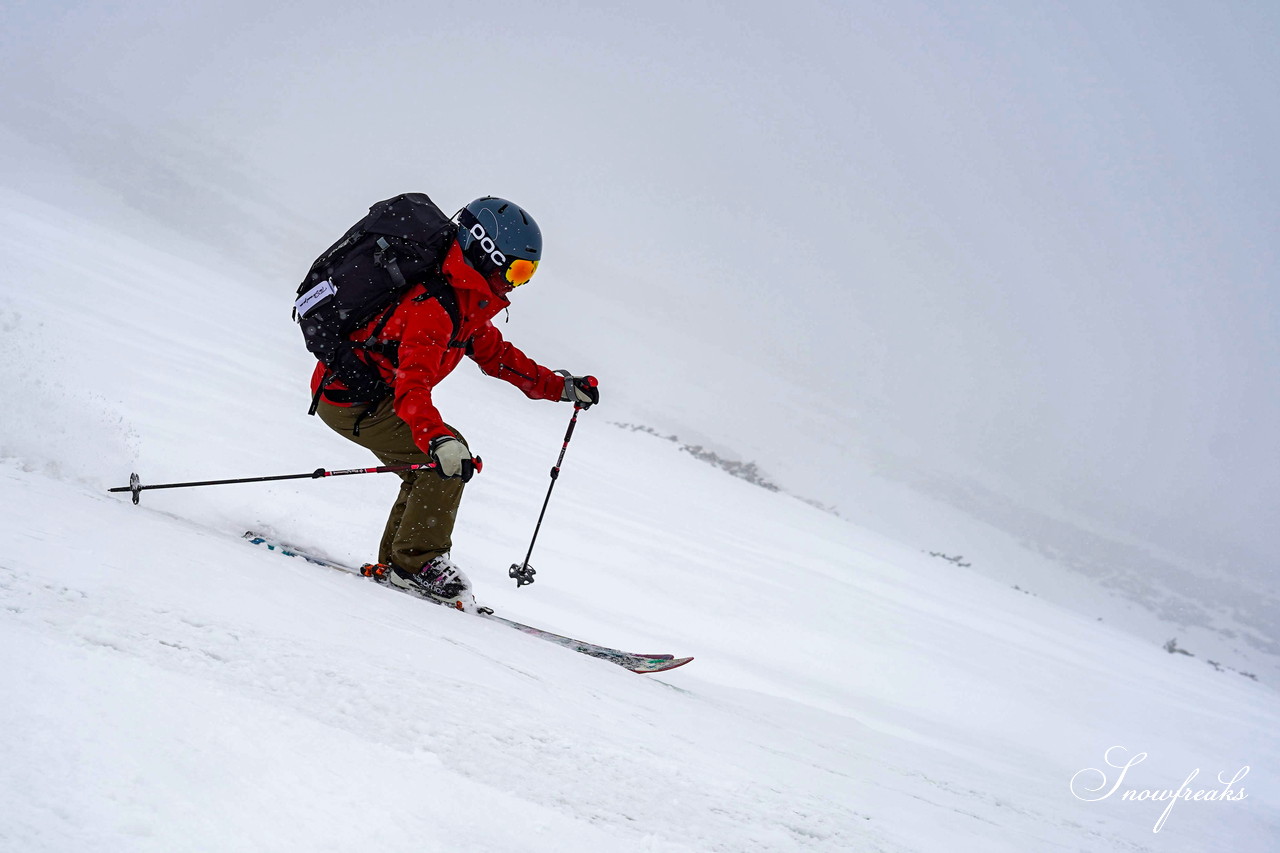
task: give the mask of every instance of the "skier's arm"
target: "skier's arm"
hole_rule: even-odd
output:
[[[553,371],[538,364],[513,345],[505,341],[498,330],[488,322],[471,340],[468,354],[480,367],[484,373],[504,380],[518,388],[532,399],[560,400],[564,387],[564,379]]]
[[[452,321],[435,299],[420,303],[412,303],[412,313],[407,316],[399,347],[395,383],[394,412],[410,426],[414,443],[428,453],[433,439],[452,435],[432,400],[432,390],[446,375],[445,360],[452,331]]]

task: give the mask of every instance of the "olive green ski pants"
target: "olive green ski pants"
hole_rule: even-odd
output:
[[[444,479],[433,470],[396,472],[401,480],[399,492],[390,512],[379,547],[378,562],[393,565],[415,573],[428,561],[451,550],[451,537],[464,486],[459,478]],[[322,400],[316,412],[325,424],[346,438],[371,451],[383,465],[424,464],[434,461],[413,441],[409,425],[394,412],[392,398],[386,398],[366,417],[360,417],[365,410],[364,406],[342,407]],[[466,443],[462,436],[449,427],[455,436]],[[354,433],[359,418],[359,435]]]

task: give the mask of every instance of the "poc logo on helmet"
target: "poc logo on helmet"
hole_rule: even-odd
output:
[[[506,264],[507,260],[506,256],[500,252],[481,224],[477,222],[470,227],[469,232],[478,243],[483,251],[488,254],[491,261],[500,268]]]

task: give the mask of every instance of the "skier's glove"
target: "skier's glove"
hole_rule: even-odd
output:
[[[584,409],[599,403],[598,381],[592,376],[570,376],[567,371],[558,371],[565,375],[565,382],[560,401],[572,402]]]
[[[430,444],[429,455],[437,463],[436,471],[442,478],[460,478],[467,483],[478,469],[478,465],[465,444],[452,436],[445,436],[434,439]]]

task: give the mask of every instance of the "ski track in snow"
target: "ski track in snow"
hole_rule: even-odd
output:
[[[552,813],[567,808],[576,821],[607,832],[611,844],[654,837],[693,849],[734,849],[744,838],[756,849],[787,849],[788,841],[839,850],[855,841],[845,828],[854,818],[762,781],[720,781],[706,771],[719,764],[700,757],[717,738],[690,694],[528,639],[510,660],[477,651],[513,632],[400,598],[367,584],[307,567],[301,572],[277,554],[259,555],[207,535],[200,546],[260,571],[288,573],[335,636],[319,647],[296,616],[257,622],[265,607],[289,607],[276,582],[225,586],[222,578],[207,577],[192,590],[188,567],[158,560],[154,568],[110,565],[86,549],[71,576],[58,580],[6,564],[0,571],[11,667],[33,675],[19,690],[28,696],[60,694],[68,728],[87,732],[76,720],[92,703],[93,728],[120,728],[155,745],[157,732],[174,737],[197,774],[209,738],[239,764],[264,747],[291,762],[289,742],[304,756],[310,743],[323,744],[322,763],[309,769],[341,792],[347,783],[328,766],[331,741],[361,745],[400,764],[422,759],[434,777],[416,789],[400,779],[377,779],[356,768],[369,797],[390,806],[402,786],[410,802],[433,802],[426,814],[452,811],[460,784],[476,803],[472,820],[484,823],[485,800],[527,800]],[[107,789],[128,792],[130,779],[111,763],[122,756],[99,755]],[[596,707],[588,720],[567,704],[556,683],[577,678],[577,698]],[[121,832],[151,835],[164,846],[163,830],[137,815]],[[8,766],[38,767],[46,745],[20,738],[37,752]],[[747,724],[762,743],[770,740],[770,726],[734,719],[735,732]],[[289,790],[301,795],[318,780],[305,773]],[[34,561],[49,543],[31,535],[32,553],[20,562]],[[450,645],[461,651],[465,666],[439,666],[451,657]],[[557,832],[547,839],[555,849],[566,849],[567,840]],[[42,714],[31,733],[49,730],[50,715]],[[73,676],[60,684],[34,673],[60,673]],[[9,735],[32,726],[6,719]],[[116,522],[138,525],[138,519],[109,512]],[[167,534],[158,528],[146,540],[163,544]],[[67,841],[90,841],[68,826]],[[265,787],[258,781],[244,794],[256,798]],[[128,697],[159,683],[156,695]],[[38,529],[38,518],[23,519],[25,529]],[[496,850],[519,835],[495,838]],[[365,798],[352,791],[353,803],[363,810]],[[133,574],[122,588],[110,578]],[[824,820],[807,821],[806,812],[818,812]],[[84,531],[105,540],[106,529]],[[460,833],[468,824],[446,820]],[[56,507],[56,497],[35,506]],[[722,847],[717,838],[740,839]],[[102,694],[117,700],[99,705]]]
[[[246,544],[238,534],[256,528],[349,562],[368,558],[395,485],[386,477],[144,493],[141,508],[103,491],[137,469],[147,481],[358,466],[361,454],[305,417],[307,363],[279,289],[249,287],[187,261],[180,243],[163,252],[7,192],[0,196],[0,253],[9,261],[0,310],[9,401],[0,430],[0,677],[0,850],[141,850],[1080,851],[1272,850],[1280,831],[1276,781],[1280,716],[1271,686],[1230,677],[813,509],[724,475],[653,437],[580,422],[534,559],[539,583],[517,592],[503,568],[523,554],[568,409],[534,402],[462,366],[440,397],[488,463],[465,499],[454,553],[477,581],[480,598],[513,619],[623,649],[696,655],[692,665],[647,677]],[[1160,835],[1152,832],[1161,804],[1078,801],[1067,784],[1115,743],[1152,756],[1132,773],[1134,788],[1173,788],[1197,766],[1203,779],[1250,763],[1244,802],[1178,804]],[[36,351],[22,342],[54,326],[67,336],[57,352]]]

